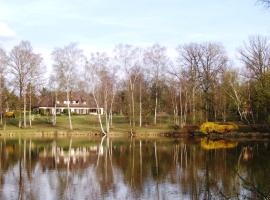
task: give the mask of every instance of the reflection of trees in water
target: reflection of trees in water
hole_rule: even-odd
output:
[[[128,141],[119,141],[104,137],[99,143],[83,146],[76,146],[72,139],[67,141],[67,147],[60,146],[57,140],[53,140],[46,145],[37,145],[36,141],[28,140],[0,141],[0,153],[1,157],[0,168],[0,199],[4,199],[11,193],[16,196],[12,199],[35,199],[40,196],[55,199],[64,198],[68,199],[73,198],[90,198],[94,199],[111,197],[120,199],[127,198],[138,198],[145,199],[150,198],[161,199],[170,191],[173,197],[183,197],[197,199],[227,198],[247,196],[253,198],[258,197],[254,188],[265,194],[269,189],[270,172],[268,155],[270,150],[268,145],[240,144],[237,148],[204,150],[195,141],[179,141],[143,140],[132,138]]]
[[[114,176],[112,162],[112,143],[107,136],[103,136],[103,137],[99,146],[98,156],[96,168],[96,179],[97,179],[100,186],[100,189],[102,193],[106,193],[107,191],[111,189],[113,190],[114,188]],[[101,151],[102,152],[102,156],[101,153]]]
[[[32,175],[31,170],[32,164],[31,155],[30,151],[27,151],[27,145],[28,145],[26,140],[18,139],[20,140],[12,141],[11,145],[5,141],[7,140],[1,141],[1,150],[0,148],[1,159],[0,163],[1,167],[1,188],[0,199],[32,199],[34,195],[30,189],[32,182]],[[16,193],[12,193],[13,190]]]
[[[270,199],[270,178],[269,157],[268,159],[269,151],[269,143],[265,143],[260,145],[256,144],[248,144],[243,146],[240,154],[238,160],[238,164],[236,172],[241,181],[242,187],[246,189],[247,193],[243,196],[247,196],[253,199]]]

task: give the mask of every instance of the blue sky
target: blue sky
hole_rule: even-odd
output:
[[[47,65],[51,65],[50,54],[54,47],[60,47],[72,42],[77,42],[79,45],[87,54],[92,51],[104,51],[111,52],[116,44],[121,43],[126,43],[143,46],[148,46],[154,43],[159,43],[168,47],[169,55],[175,56],[174,48],[180,44],[195,42],[213,41],[222,43],[225,47],[230,56],[234,59],[236,55],[238,47],[252,35],[260,34],[266,36],[270,36],[270,11],[260,5],[256,4],[256,0],[203,0],[205,1],[194,0],[87,0],[0,0],[0,46],[8,50],[21,40],[29,40],[32,44],[35,50],[43,55]]]

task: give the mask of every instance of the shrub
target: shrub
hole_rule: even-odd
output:
[[[15,113],[13,112],[5,112],[4,115],[4,117],[9,118],[15,118]]]
[[[45,116],[47,113],[45,109],[40,109],[39,112],[41,116]]]
[[[36,115],[40,113],[39,112],[37,109],[34,109],[32,112],[32,114]]]
[[[63,110],[63,114],[68,115],[68,109],[66,108],[64,109]]]
[[[72,115],[81,115],[75,112],[71,112]]]
[[[206,134],[211,133],[219,133],[221,134],[230,132],[234,131],[238,129],[238,125],[234,124],[235,123],[220,124],[212,122],[207,122],[203,123],[200,127],[200,131]]]

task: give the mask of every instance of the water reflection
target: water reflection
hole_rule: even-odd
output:
[[[172,140],[168,139],[144,140],[134,138],[114,139],[104,137],[96,140],[87,138],[79,139],[74,138],[64,139],[0,139],[0,199],[212,199],[243,198],[247,197],[252,199],[261,198],[259,192],[266,195],[269,189],[270,173],[270,162],[268,158],[270,150],[268,142],[241,142],[190,140]]]

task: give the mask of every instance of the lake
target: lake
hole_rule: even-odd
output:
[[[181,139],[159,138],[154,139],[126,138],[98,138],[81,137],[64,139],[60,138],[0,138],[0,199],[49,199],[83,199],[171,199],[243,199],[247,198],[258,199],[265,197],[270,190],[270,145],[268,140],[248,141],[228,141],[222,140],[214,141],[206,139],[192,138]]]

